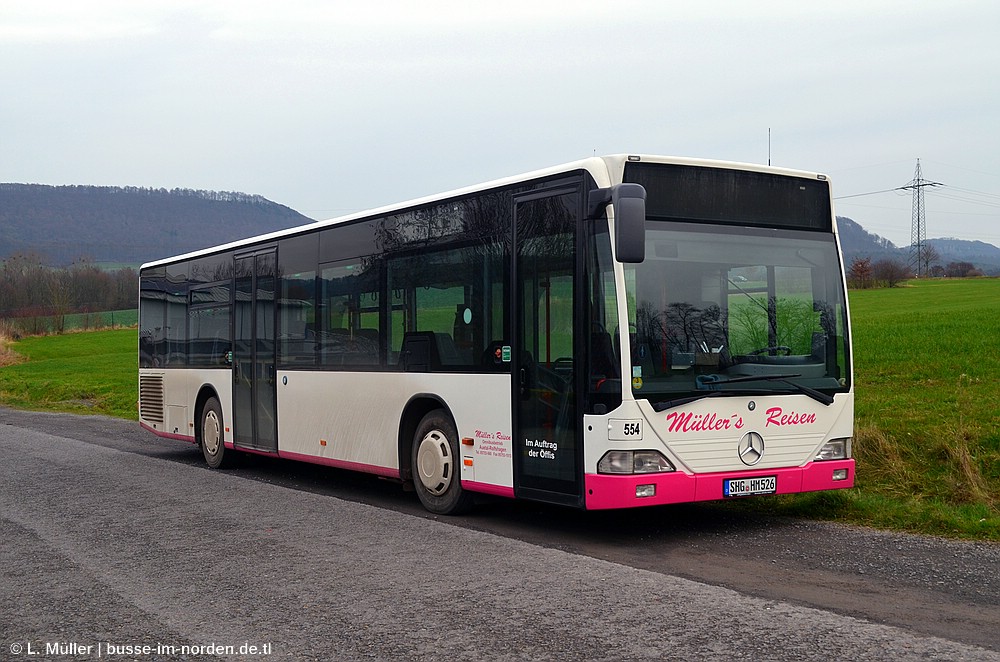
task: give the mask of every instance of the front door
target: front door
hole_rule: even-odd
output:
[[[574,186],[515,198],[513,277],[514,304],[513,309],[514,343],[512,350],[515,471],[515,492],[519,496],[578,506],[582,498],[582,450],[579,446],[577,426],[577,372],[583,367],[573,364],[579,326],[575,293],[576,235],[580,214],[580,191]]]
[[[253,254],[235,257],[233,361],[234,438],[235,446],[264,451],[277,451],[275,340],[275,308],[276,254],[274,248]]]

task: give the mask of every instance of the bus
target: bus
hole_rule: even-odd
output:
[[[844,270],[827,176],[757,165],[645,155],[617,155],[593,158],[144,264],[140,272],[139,380],[141,426],[154,434],[198,444],[209,466],[218,468],[245,452],[366,472],[411,484],[425,508],[440,515],[466,512],[482,494],[592,509],[610,509],[848,488],[854,484],[851,342]]]

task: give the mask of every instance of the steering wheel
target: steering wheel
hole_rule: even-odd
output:
[[[754,356],[773,352],[777,353],[780,352],[784,352],[785,357],[791,355],[791,348],[787,346],[769,346],[752,351],[749,355]]]

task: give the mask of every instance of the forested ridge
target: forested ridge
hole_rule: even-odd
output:
[[[19,254],[33,254],[49,266],[64,266],[83,260],[124,264],[136,264],[307,223],[312,220],[286,206],[275,203],[261,196],[242,193],[181,189],[86,186],[56,186],[33,184],[1,183],[0,188],[0,260]]]

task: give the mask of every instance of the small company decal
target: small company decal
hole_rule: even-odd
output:
[[[474,435],[477,442],[475,451],[476,455],[509,458],[512,456],[510,447],[511,435],[500,431],[492,432],[476,429]]]

